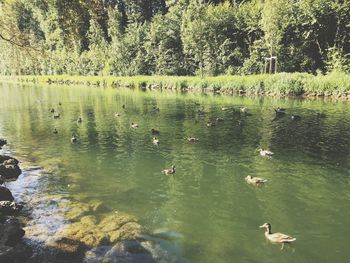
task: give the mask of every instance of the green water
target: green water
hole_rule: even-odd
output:
[[[350,221],[350,104],[340,102],[306,101],[292,99],[250,98],[211,96],[78,87],[43,87],[0,84],[0,134],[10,142],[9,147],[18,155],[26,155],[39,165],[54,170],[44,191],[51,193],[66,194],[71,198],[84,202],[101,201],[113,209],[135,215],[150,235],[160,233],[165,240],[163,247],[172,257],[173,262],[211,263],[216,262],[343,262],[349,261]],[[263,232],[258,226],[270,221],[273,230],[295,236],[297,241],[283,249],[266,241]],[[247,185],[244,179],[248,175],[261,176],[269,181],[262,187]],[[243,105],[249,108],[250,115],[239,114],[220,110],[223,106],[236,109]],[[276,152],[273,159],[262,158],[256,150],[259,146]],[[160,146],[152,144],[151,128],[160,129]],[[276,119],[273,108],[279,107],[288,108],[286,117]],[[214,127],[206,128],[206,121],[222,116],[225,120]],[[160,171],[172,165],[176,165],[176,174],[172,176],[163,175]],[[49,110],[53,107],[62,113],[61,119],[53,119]],[[192,145],[183,139],[187,136],[195,136],[201,141]],[[71,133],[76,133],[79,141],[75,144],[70,143]],[[289,118],[292,113],[302,116],[301,120],[293,121]],[[131,121],[139,124],[139,129],[130,129]],[[198,108],[208,113],[203,117],[198,114]],[[153,106],[159,106],[160,112],[153,111]],[[318,112],[324,112],[327,117],[317,116]],[[83,119],[82,124],[76,121],[80,115]],[[119,112],[121,117],[115,118],[114,112]],[[51,132],[56,127],[58,134]]]

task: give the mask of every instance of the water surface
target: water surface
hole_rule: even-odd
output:
[[[136,216],[150,236],[156,237],[173,262],[209,263],[214,262],[345,262],[349,259],[348,246],[350,239],[350,179],[349,175],[350,145],[350,104],[346,103],[260,97],[251,98],[135,91],[68,86],[48,87],[0,84],[0,135],[8,139],[10,148],[19,156],[26,156],[45,169],[54,171],[46,180],[42,191],[52,194],[62,194],[72,199],[87,203],[101,201],[113,210],[126,212]],[[297,241],[281,251],[279,246],[266,241],[263,232],[258,226],[270,221],[274,230],[295,236]],[[262,187],[248,186],[244,179],[248,174],[268,179],[268,183]],[[272,150],[276,154],[272,159],[262,158],[255,149],[260,147]],[[160,146],[152,144],[151,128],[160,129]],[[279,106],[287,109],[288,115],[277,119],[273,109]],[[172,176],[163,175],[160,171],[176,164],[176,174]],[[217,117],[225,118],[214,127],[206,128],[206,122]],[[190,144],[185,139],[188,135],[200,138],[198,143]],[[50,107],[60,112],[61,119],[53,119]],[[241,105],[249,108],[249,114],[240,114],[238,109]],[[78,143],[72,144],[69,139],[74,132],[78,138]],[[139,129],[130,129],[131,121],[139,124]],[[299,115],[302,119],[294,121],[290,118],[291,114]],[[198,110],[205,111],[204,115],[198,114]],[[153,110],[155,106],[160,108],[160,112]],[[58,130],[58,134],[53,134],[54,127]],[[77,122],[78,117],[82,117],[82,123]],[[230,109],[222,112],[222,106]],[[116,118],[114,112],[119,112],[120,116]]]

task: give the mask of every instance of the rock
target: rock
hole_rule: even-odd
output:
[[[115,243],[116,241],[127,240],[136,240],[139,236],[141,231],[141,227],[138,223],[134,222],[129,222],[125,224],[117,230],[110,233],[109,234],[109,239],[111,243]]]
[[[18,213],[23,207],[23,206],[14,202],[6,201],[0,201],[0,215],[10,215]]]
[[[65,215],[66,218],[71,221],[76,221],[78,220],[89,213],[90,211],[90,207],[88,204],[78,203],[66,203],[68,204],[63,204],[61,205],[67,206],[67,211]]]
[[[74,240],[64,237],[53,242],[48,243],[54,252],[60,258],[68,258],[74,262],[78,262],[73,260],[73,259],[77,259],[81,257],[86,247],[83,243],[78,241],[79,240]]]
[[[13,198],[11,191],[5,187],[1,186],[0,187],[0,201],[12,201],[14,200],[14,196]]]
[[[70,225],[66,228],[56,234],[57,240],[66,239],[77,241],[83,244],[87,247],[95,247],[106,243],[107,239],[106,235],[97,227],[96,220],[95,216],[86,216],[82,217],[80,221]]]
[[[22,172],[20,168],[16,165],[2,165],[4,164],[0,165],[0,173],[2,180],[7,181],[12,181],[17,180],[18,177],[21,173]]]
[[[0,164],[3,164],[5,161],[13,159],[16,165],[17,164],[19,163],[18,160],[12,157],[5,155],[0,155]]]
[[[19,243],[22,237],[24,236],[25,232],[21,227],[17,219],[16,219],[12,217],[4,217],[0,218],[2,219],[0,223],[0,246],[8,246],[12,247]]]
[[[7,246],[0,246],[0,262],[2,262],[21,263],[26,262],[27,259],[31,257],[32,253],[32,251],[30,247],[24,244],[20,243],[13,247]]]
[[[97,203],[92,203],[90,206],[92,211],[95,212],[103,212],[110,211],[109,207],[108,207],[101,202],[95,202]]]
[[[106,217],[100,222],[99,226],[101,229],[101,231],[106,233],[109,239],[109,242],[114,243],[121,240],[136,240],[141,232],[141,226],[137,223],[135,218],[129,215],[118,213]]]
[[[0,138],[0,149],[5,145],[7,144],[7,140],[6,140],[2,138]]]
[[[101,262],[118,263],[136,263],[140,262],[147,263],[154,263],[156,262],[151,253],[144,248],[138,241],[122,241],[113,246],[105,255],[101,261]]]

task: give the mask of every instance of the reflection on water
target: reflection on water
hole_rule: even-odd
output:
[[[52,173],[41,186],[42,191],[87,203],[102,202],[112,210],[126,212],[136,216],[148,230],[151,239],[158,240],[164,249],[177,258],[177,262],[271,262],[272,257],[274,262],[345,262],[348,258],[347,248],[350,234],[347,224],[350,219],[349,190],[350,128],[349,104],[286,99],[229,97],[166,93],[146,93],[137,91],[73,87],[40,87],[3,84],[0,88],[0,131],[19,156],[27,155],[31,160]],[[297,242],[283,250],[267,242],[258,226],[268,221],[275,230],[296,236]],[[268,179],[268,183],[262,187],[247,185],[244,179],[248,174]],[[273,159],[262,158],[256,150],[260,147],[272,150],[275,154]],[[151,128],[160,129],[159,146],[152,144]],[[172,165],[176,165],[175,176],[162,175],[160,171]],[[273,110],[279,106],[287,109],[287,115],[277,118]],[[198,143],[187,143],[188,135],[199,138]],[[51,108],[60,113],[62,117],[54,120]],[[76,134],[79,141],[73,145],[70,141],[72,134]],[[248,107],[248,113],[242,113],[238,110],[242,106]],[[291,114],[301,116],[300,120],[291,120]],[[137,129],[130,129],[131,122],[139,124]],[[207,127],[207,121],[213,121],[217,126]],[[223,117],[224,121],[216,122],[217,117]],[[58,129],[58,134],[53,133],[54,128]],[[154,110],[155,106],[160,108],[159,112]],[[79,116],[84,120],[77,123]],[[229,108],[223,112],[222,107]]]

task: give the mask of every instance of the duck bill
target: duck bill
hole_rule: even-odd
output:
[[[260,228],[265,228],[265,225],[261,225],[261,226],[258,227]]]

